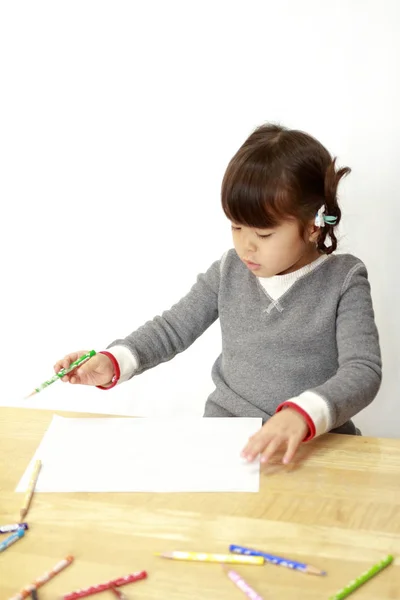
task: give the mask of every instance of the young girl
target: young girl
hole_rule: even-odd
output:
[[[300,443],[327,432],[358,433],[350,419],[369,404],[377,394],[381,380],[381,357],[366,268],[360,260],[351,255],[333,255],[337,245],[335,230],[340,221],[341,212],[337,202],[337,188],[340,180],[350,169],[336,169],[335,161],[320,143],[305,133],[273,125],[263,125],[253,132],[229,163],[222,185],[222,207],[232,226],[234,247],[202,274],[187,295],[171,308],[123,339],[112,342],[108,351],[98,354],[63,380],[70,382],[97,386],[107,389],[170,359],[187,348],[219,317],[221,326],[222,352],[211,369],[215,388],[206,403],[204,417],[263,417],[263,428],[249,440],[242,454],[250,461],[260,454],[264,463],[281,447],[285,448],[283,462],[288,463],[293,457]],[[75,352],[56,363],[55,370],[66,367],[84,352]]]

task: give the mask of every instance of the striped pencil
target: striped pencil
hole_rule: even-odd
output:
[[[264,558],[261,556],[237,556],[233,554],[221,554],[198,552],[194,552],[175,551],[167,553],[157,553],[156,556],[169,559],[205,562],[230,563],[235,564],[260,565],[264,565]]]
[[[56,564],[50,571],[45,573],[40,577],[30,584],[29,584],[22,589],[15,595],[8,600],[23,600],[27,598],[31,595],[33,591],[39,588],[49,581],[72,563],[74,559],[73,556],[68,556]]]
[[[246,596],[252,600],[264,600],[238,573],[232,570],[227,571],[227,575],[232,582],[240,589],[243,591]]]
[[[256,550],[236,545],[229,545],[229,551],[233,553],[246,556],[263,557],[266,562],[300,571],[304,573],[316,575],[326,575],[326,572],[307,564],[291,560]]]
[[[388,555],[388,556],[372,567],[368,570],[363,573],[358,577],[352,581],[344,588],[331,597],[329,600],[343,600],[376,575],[393,562],[394,558],[392,555]]]
[[[90,588],[80,589],[66,594],[62,596],[62,600],[77,600],[91,595],[122,586],[127,584],[136,582],[147,578],[147,571],[141,571],[121,577],[115,580],[89,587]]]
[[[23,506],[20,511],[21,519],[24,519],[28,512],[35,488],[42,464],[40,460],[36,460],[34,467],[25,496]]]

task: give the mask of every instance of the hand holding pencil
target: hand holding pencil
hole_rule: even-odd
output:
[[[78,384],[98,386],[107,386],[112,382],[115,377],[114,365],[107,354],[102,352],[96,354],[94,350],[89,351],[80,351],[69,354],[59,361],[54,365],[55,375],[35,389],[28,397],[32,396],[46,388],[58,380],[74,384]]]
[[[104,386],[110,383],[114,375],[114,368],[110,359],[105,354],[86,351],[78,351],[69,354],[55,364],[54,367],[57,377],[63,369],[66,373],[60,377],[61,381],[76,384],[98,386]],[[83,359],[82,363],[71,370],[70,369],[79,359]]]

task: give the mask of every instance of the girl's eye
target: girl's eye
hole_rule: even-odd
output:
[[[272,234],[273,233],[265,234],[260,234],[256,233],[257,237],[260,239],[265,239],[269,238]],[[231,229],[236,232],[241,230],[242,228],[239,226],[231,225]]]

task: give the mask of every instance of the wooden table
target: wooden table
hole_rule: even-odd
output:
[[[229,600],[246,598],[228,579],[219,565],[169,561],[154,557],[153,553],[176,549],[226,552],[230,543],[247,545],[306,562],[328,571],[328,577],[315,577],[272,565],[237,567],[237,571],[267,600],[324,600],[389,552],[400,557],[400,440],[365,438],[335,435],[327,435],[302,447],[300,459],[295,466],[284,467],[277,462],[267,467],[261,478],[260,492],[256,494],[238,493],[215,494],[95,493],[35,494],[28,517],[30,530],[25,537],[0,555],[0,600],[5,600],[68,554],[76,556],[74,564],[41,589],[40,600],[50,600],[75,589],[106,581],[134,571],[146,569],[149,574],[148,580],[125,587],[125,592],[131,600]],[[51,420],[53,412],[46,411],[0,408],[0,523],[14,523],[18,518],[22,495],[13,492]],[[400,598],[400,560],[354,594],[354,600],[383,600]],[[100,600],[113,597],[109,591],[93,597]],[[61,412],[65,416],[85,416]]]

